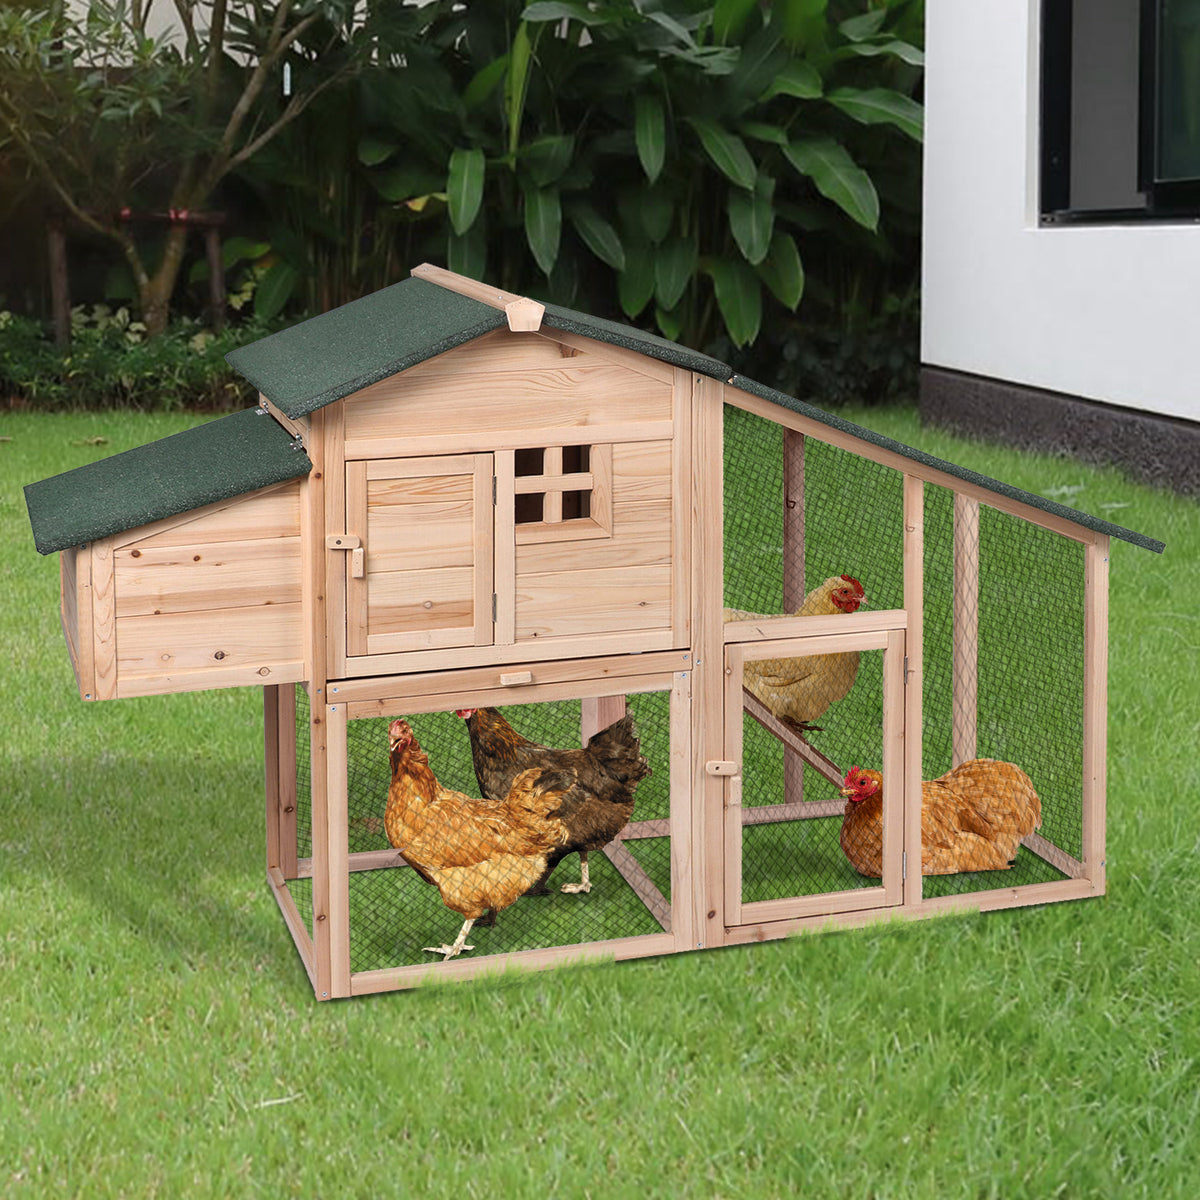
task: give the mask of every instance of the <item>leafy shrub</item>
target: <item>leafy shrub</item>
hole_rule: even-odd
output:
[[[256,391],[224,362],[224,353],[273,331],[271,327],[254,320],[216,334],[194,320],[177,320],[160,337],[146,338],[144,326],[131,319],[128,309],[97,305],[72,312],[72,344],[65,354],[54,345],[49,330],[40,322],[0,310],[0,405],[63,409],[126,407],[151,411],[240,409],[257,400]]]

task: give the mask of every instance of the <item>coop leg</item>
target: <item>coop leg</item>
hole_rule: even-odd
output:
[[[581,865],[581,882],[577,884],[566,884],[562,885],[561,891],[570,894],[590,892],[591,888],[589,876],[588,854],[587,850],[581,850],[579,854]]]
[[[475,945],[465,944],[465,939],[474,923],[473,919],[468,918],[464,922],[461,931],[452,946],[443,945],[439,947],[424,947],[423,949],[427,952],[443,955],[444,961],[456,956],[464,950],[473,950]]]

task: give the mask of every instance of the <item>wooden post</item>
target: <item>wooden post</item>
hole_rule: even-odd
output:
[[[69,348],[71,339],[71,310],[65,225],[59,220],[52,218],[47,229],[48,255],[55,345],[62,350]]]
[[[802,605],[805,592],[805,536],[804,483],[805,439],[803,434],[784,427],[783,434],[784,507],[783,518],[783,608],[786,613],[795,613]],[[803,801],[803,762],[785,743],[784,758],[784,803],[788,805],[799,804]]]
[[[297,878],[297,776],[296,703],[295,684],[264,686],[267,860],[268,869],[277,868],[284,879]]]
[[[924,484],[920,478],[905,474],[903,488],[903,578],[904,606],[908,615],[904,651],[904,852],[906,859],[906,873],[903,892],[905,905],[918,905],[922,897],[921,855],[922,851],[921,811],[922,783],[922,728],[924,537]]]
[[[952,742],[952,767],[976,757],[978,687],[978,592],[980,563],[979,552],[979,500],[955,492],[954,501]]]
[[[1106,835],[1107,685],[1109,553],[1109,536],[1099,535],[1095,542],[1084,546],[1084,677],[1082,860],[1095,893],[1104,893],[1106,885]]]
[[[691,793],[693,798],[692,842],[687,849],[693,868],[691,895],[695,908],[691,948],[708,948],[724,944],[725,937],[724,882],[724,829],[727,780],[706,774],[706,761],[722,756],[724,740],[723,549],[723,384],[707,377],[694,376],[692,422],[694,457],[692,504],[693,559],[692,564],[692,643],[695,655],[691,693],[692,731]],[[737,688],[739,700],[731,719],[741,720],[741,686]]]
[[[607,727],[625,715],[627,705],[625,696],[585,697],[581,703],[581,745],[586,746],[588,741],[594,734]]]
[[[224,271],[222,256],[220,230],[217,225],[208,225],[204,232],[207,263],[209,270],[209,293],[210,321],[214,331],[219,332],[224,328],[226,313]]]
[[[330,754],[327,724],[327,684],[326,595],[327,556],[335,553],[325,548],[325,429],[322,409],[311,414],[311,442],[307,450],[314,468],[303,480],[301,498],[301,532],[305,666],[310,706],[313,935],[317,999],[325,999],[349,993],[336,991],[334,955],[338,938],[330,936],[334,920],[339,915],[334,868],[339,856],[338,835],[333,831],[340,811],[343,826],[340,839],[344,850],[346,840],[344,803],[329,794]]]

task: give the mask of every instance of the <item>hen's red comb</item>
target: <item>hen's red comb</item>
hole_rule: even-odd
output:
[[[857,579],[846,574],[844,574],[839,577],[845,581],[853,585],[856,590],[856,593],[861,596],[865,594],[863,586]]]

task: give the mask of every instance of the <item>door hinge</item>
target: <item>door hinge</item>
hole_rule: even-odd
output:
[[[907,852],[902,850],[902,880],[906,880],[907,876]]]
[[[492,501],[494,507],[498,504],[498,481],[497,476],[493,475],[492,484],[493,484],[492,491]]]
[[[909,677],[909,660],[907,655],[904,656],[904,685],[907,686]]]
[[[492,620],[494,624],[498,618],[497,614],[498,610],[498,594],[493,591],[492,598]]]

